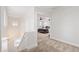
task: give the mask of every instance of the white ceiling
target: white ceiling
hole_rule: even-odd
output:
[[[21,17],[25,15],[29,9],[28,10],[29,7],[20,6],[22,7],[18,6],[10,6],[12,7],[7,7],[7,10],[8,16]]]
[[[52,10],[50,9],[57,7],[55,6],[39,6],[35,8],[47,10]]]
[[[17,16],[15,17],[20,16],[24,16],[28,10],[27,8],[29,8],[29,6],[11,6],[7,7],[7,12],[9,16]],[[38,10],[36,11],[48,12],[48,13],[52,11],[52,8],[55,8],[55,6],[36,6],[38,7],[34,7]]]
[[[48,7],[48,9],[56,7],[57,6],[37,6],[37,8],[43,8],[47,9]]]
[[[47,11],[45,12],[51,12],[53,8],[57,7],[55,6],[39,6],[35,8],[38,10],[36,11],[45,11],[43,12]]]

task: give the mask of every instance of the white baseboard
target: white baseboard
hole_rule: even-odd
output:
[[[70,45],[77,47],[79,47],[79,45],[71,42],[66,41],[53,37],[51,38],[49,39],[51,39],[59,41]]]

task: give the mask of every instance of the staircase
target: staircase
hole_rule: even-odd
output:
[[[22,39],[21,37],[20,40],[18,42],[17,47],[17,51],[20,51],[26,49],[30,49],[37,46],[37,38],[35,33],[33,32],[25,32],[23,35]]]

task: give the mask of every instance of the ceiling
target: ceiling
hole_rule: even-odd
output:
[[[20,6],[10,6],[12,7],[7,7],[7,10],[8,16],[21,17],[25,15],[25,14],[29,12],[26,11],[30,10],[28,8],[30,7]]]
[[[17,17],[17,16],[21,17],[25,15],[29,9],[28,8],[32,6],[10,6],[8,7],[7,8],[7,12],[9,16],[12,16]],[[53,8],[55,8],[55,6],[38,6],[36,7],[35,7],[37,11],[48,12],[48,13],[52,11]]]
[[[40,6],[36,7],[37,11],[49,12],[51,12],[53,8],[57,7],[55,6]]]
[[[55,6],[39,6],[35,8],[47,10],[52,10],[50,9],[57,7]]]

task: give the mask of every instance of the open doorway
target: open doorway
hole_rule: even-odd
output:
[[[37,17],[37,27],[38,25],[37,29],[38,33],[43,34],[50,36],[50,20],[51,18],[50,17],[38,14]]]

